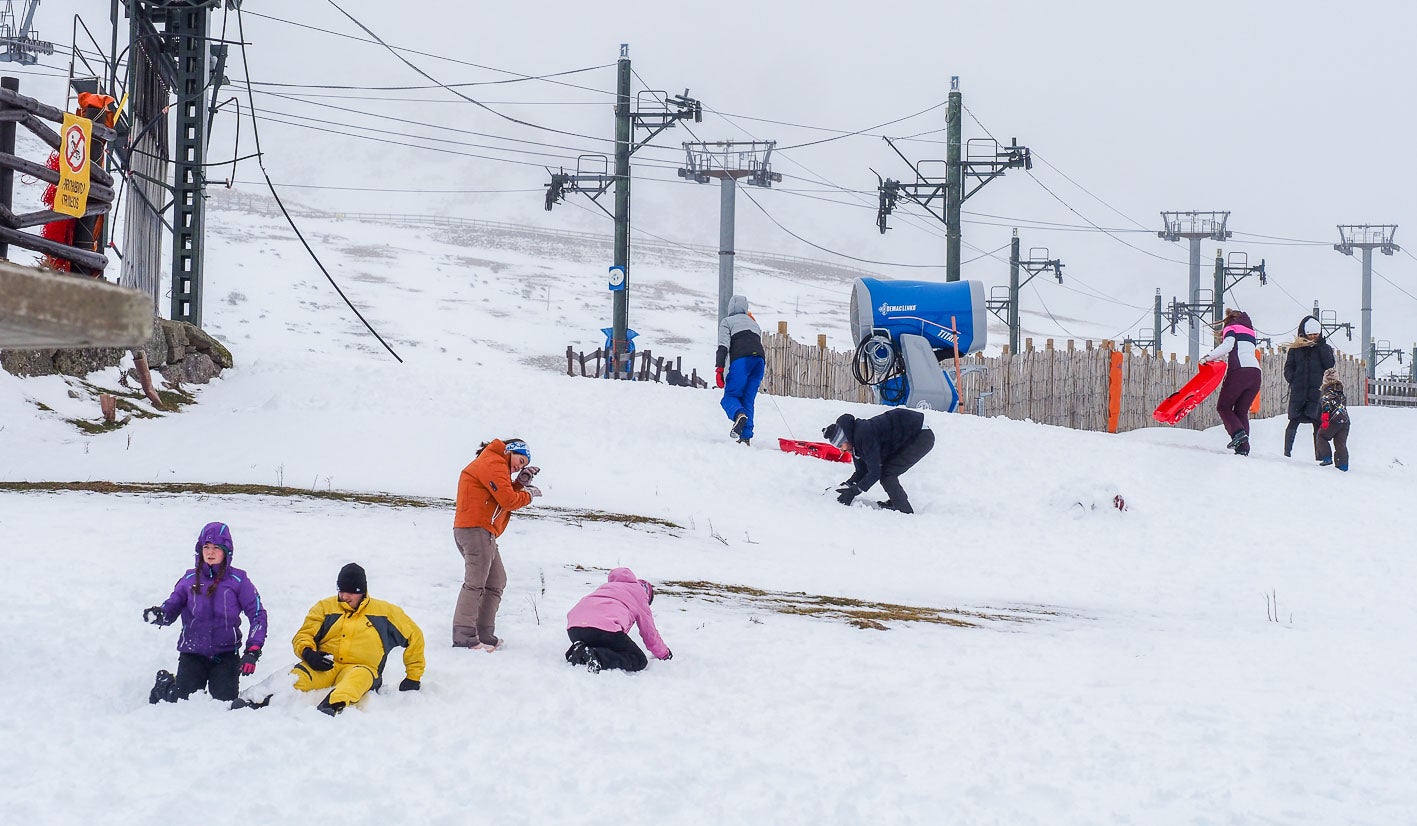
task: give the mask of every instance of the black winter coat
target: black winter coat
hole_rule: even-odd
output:
[[[867,490],[879,480],[883,463],[911,442],[923,429],[925,416],[920,411],[898,407],[869,419],[856,419],[848,414],[838,418],[838,425],[843,427],[851,444],[855,468],[855,472],[850,480],[862,490]]]
[[[1292,346],[1288,349],[1284,369],[1284,376],[1289,385],[1288,418],[1305,422],[1318,422],[1320,417],[1320,394],[1324,371],[1336,365],[1334,352],[1322,336],[1311,346]]]

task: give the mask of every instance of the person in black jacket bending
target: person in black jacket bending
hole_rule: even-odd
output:
[[[856,472],[837,490],[839,503],[850,505],[855,497],[869,489],[878,481],[889,496],[889,501],[879,503],[881,507],[909,514],[914,511],[898,479],[934,447],[934,433],[925,425],[923,412],[899,407],[868,419],[860,419],[845,413],[823,430],[823,436],[834,446],[852,452]]]
[[[1314,432],[1314,451],[1316,460],[1321,460],[1328,448],[1318,435],[1320,420],[1321,387],[1325,372],[1336,365],[1333,349],[1322,336],[1322,326],[1316,317],[1309,315],[1300,321],[1295,340],[1287,346],[1284,376],[1289,385],[1288,422],[1285,433],[1284,456],[1290,457],[1300,423],[1312,423]]]

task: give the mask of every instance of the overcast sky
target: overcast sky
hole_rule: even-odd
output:
[[[688,93],[705,104],[704,122],[668,130],[635,156],[634,228],[686,243],[717,244],[718,191],[678,179],[683,140],[774,139],[783,148],[865,129],[863,134],[775,153],[773,165],[785,182],[739,196],[738,246],[854,263],[848,257],[921,267],[854,264],[893,277],[943,279],[943,226],[914,208],[898,211],[884,237],[875,228],[876,176],[910,179],[912,172],[880,137],[919,136],[896,144],[914,161],[944,158],[944,106],[952,74],[959,76],[966,108],[965,139],[1016,138],[1036,153],[1033,172],[1011,171],[965,202],[965,277],[1006,285],[1009,229],[1018,225],[1024,248],[1043,247],[1066,264],[1064,285],[1040,278],[1023,294],[1022,305],[1058,316],[1058,338],[1149,329],[1152,292],[1185,298],[1187,246],[1157,239],[1161,210],[1230,210],[1231,241],[1202,244],[1204,287],[1217,248],[1265,259],[1272,283],[1244,282],[1232,297],[1263,331],[1285,339],[1314,300],[1359,324],[1360,262],[1333,251],[1339,223],[1397,223],[1396,242],[1417,248],[1417,156],[1409,149],[1415,8],[1406,2],[1195,2],[1165,5],[1097,0],[961,4],[914,2],[722,2],[672,9],[661,2],[390,3],[373,0],[334,0],[389,44],[428,53],[403,56],[443,84],[481,82],[599,67],[554,79],[461,88],[501,114],[573,135],[518,125],[443,90],[326,90],[268,85],[425,86],[430,82],[375,43],[328,0],[270,3],[247,0],[243,21],[267,170],[294,200],[333,208],[451,214],[609,232],[609,220],[575,194],[549,214],[541,208],[546,165],[574,167],[576,154],[611,153],[614,64],[621,43],[629,43],[636,87]],[[1417,341],[1417,259],[1405,251],[1375,258],[1373,333],[1408,352]],[[47,0],[36,15],[41,36],[67,49],[75,11],[107,46],[108,0]],[[212,159],[233,154],[231,116],[213,138]],[[318,119],[330,130],[443,148],[414,149],[312,129]],[[259,170],[248,160],[236,172],[239,188],[258,193]],[[425,190],[406,193],[313,189],[312,185]],[[831,252],[807,246],[770,221],[753,200],[786,229]],[[227,74],[235,84],[246,80],[239,56]],[[367,125],[421,139],[356,130]],[[255,148],[245,122],[241,152]],[[227,37],[236,38],[235,14],[226,19]],[[1162,344],[1185,353],[1184,336]],[[43,61],[67,70],[67,55]],[[515,191],[439,193],[429,189]]]

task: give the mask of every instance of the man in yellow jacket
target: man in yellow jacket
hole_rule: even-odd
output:
[[[384,666],[389,652],[396,647],[404,647],[405,678],[399,685],[399,691],[419,691],[425,666],[423,633],[399,606],[367,596],[367,576],[361,566],[352,562],[342,568],[337,579],[337,594],[313,605],[292,641],[294,651],[302,660],[291,672],[295,677],[294,688],[304,691],[330,689],[317,708],[332,716],[360,700],[369,690],[381,687]]]

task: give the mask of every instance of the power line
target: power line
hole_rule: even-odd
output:
[[[573,70],[570,72],[541,75],[529,75],[509,70],[479,64],[438,54],[401,47],[392,47],[377,38],[367,29],[363,29],[375,39],[369,40],[352,35],[252,11],[246,12],[253,16],[296,27],[315,31],[326,34],[359,42],[382,45],[386,48],[466,66],[515,76],[518,80],[541,80],[555,85],[559,85],[611,95],[615,93],[604,90],[550,79],[561,74],[568,74],[594,70],[590,69]],[[447,88],[447,86],[431,78],[427,78],[436,85],[424,88]],[[610,64],[594,68],[611,68]]]
[[[254,104],[254,100],[249,83],[249,62],[245,47],[244,27],[241,9],[238,4],[237,9],[238,30],[240,35],[243,70],[248,80],[247,87],[248,101],[251,111],[253,135],[257,146],[256,158],[272,196],[294,232],[318,267],[341,298],[371,333],[399,363],[404,363],[401,358],[364,317],[348,298],[327,270],[307,241],[280,198],[274,184],[265,168]]]
[[[453,94],[498,117],[513,123],[554,133],[600,142],[614,142],[609,140],[544,126],[519,119],[503,113],[453,88],[447,86],[420,68],[401,54],[399,49],[392,47],[361,22],[346,11],[333,0],[327,0],[327,2],[386,49],[397,59],[421,76],[445,89]]]

